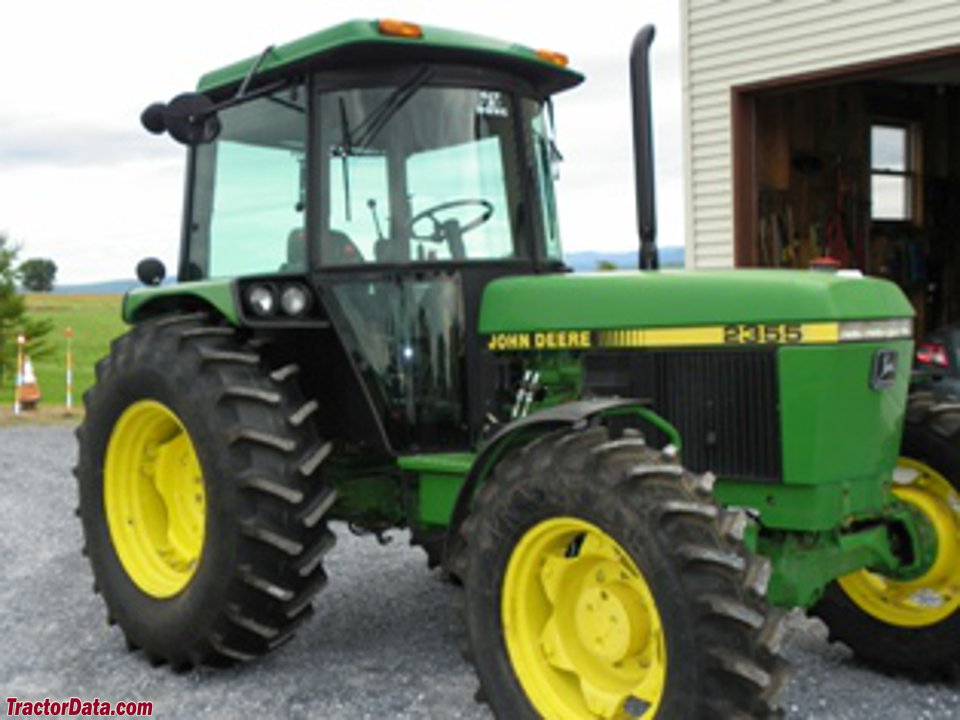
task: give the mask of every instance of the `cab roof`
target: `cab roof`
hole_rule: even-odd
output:
[[[407,37],[384,33],[380,24],[396,21],[366,20],[351,20],[270,49],[263,54],[253,85],[299,71],[372,66],[385,67],[398,62],[448,62],[493,68],[523,77],[545,96],[575,86],[584,80],[582,75],[540,55],[532,48],[479,35],[425,25],[409,25],[420,30],[419,37]],[[198,91],[215,95],[239,86],[262,56],[257,55],[210,72],[202,76],[198,84]]]

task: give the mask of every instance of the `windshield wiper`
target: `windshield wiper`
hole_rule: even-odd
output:
[[[428,66],[423,66],[416,71],[404,83],[399,86],[364,118],[352,132],[352,150],[369,146],[380,132],[395,115],[433,76],[433,70]]]
[[[341,130],[340,145],[333,152],[342,159],[342,173],[344,185],[345,217],[347,221],[351,221],[350,198],[349,157],[358,154],[358,150],[368,147],[386,125],[395,115],[433,76],[433,70],[428,66],[423,66],[417,70],[378,105],[351,131],[343,96],[339,97],[339,106]]]

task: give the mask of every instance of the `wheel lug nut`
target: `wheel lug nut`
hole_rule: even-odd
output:
[[[641,717],[649,708],[649,704],[639,698],[630,695],[624,703],[624,710],[630,717]]]

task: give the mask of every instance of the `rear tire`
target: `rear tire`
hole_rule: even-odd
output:
[[[848,645],[859,659],[883,670],[925,677],[955,676],[960,665],[960,405],[940,405],[927,393],[918,393],[910,397],[897,473],[906,483],[895,487],[907,489],[928,517],[939,517],[937,564],[944,564],[941,570],[925,576],[915,583],[900,583],[866,571],[860,571],[831,584],[813,612],[827,623],[832,638]],[[902,495],[909,503],[911,495]]]
[[[152,662],[184,669],[200,663],[222,664],[257,657],[282,644],[312,611],[311,600],[327,581],[320,561],[335,541],[323,517],[335,500],[335,492],[316,473],[331,447],[319,439],[310,419],[317,403],[305,400],[295,382],[296,366],[270,369],[261,354],[239,339],[235,330],[202,314],[172,316],[143,323],[115,342],[110,355],[97,365],[97,384],[85,395],[86,417],[78,431],[80,515],[96,588],[104,597],[109,620],[120,626],[131,649],[142,648]],[[172,489],[197,487],[197,498]]]
[[[611,440],[605,427],[549,435],[504,458],[477,496],[472,513],[462,527],[467,656],[476,667],[481,683],[480,693],[499,718],[513,720],[601,718],[682,718],[779,717],[778,697],[786,672],[777,652],[781,637],[780,613],[769,612],[763,599],[770,565],[759,557],[747,561],[739,536],[744,517],[721,510],[711,501],[707,478],[696,478],[631,437]]]

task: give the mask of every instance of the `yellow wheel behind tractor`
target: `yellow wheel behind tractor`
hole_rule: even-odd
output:
[[[848,645],[858,657],[885,670],[909,673],[923,677],[952,674],[960,661],[960,405],[938,405],[924,392],[910,398],[899,462],[893,479],[893,493],[924,515],[936,536],[937,550],[933,563],[920,577],[902,580],[863,570],[841,578],[827,588],[823,598],[813,611],[827,623],[832,638]]]

